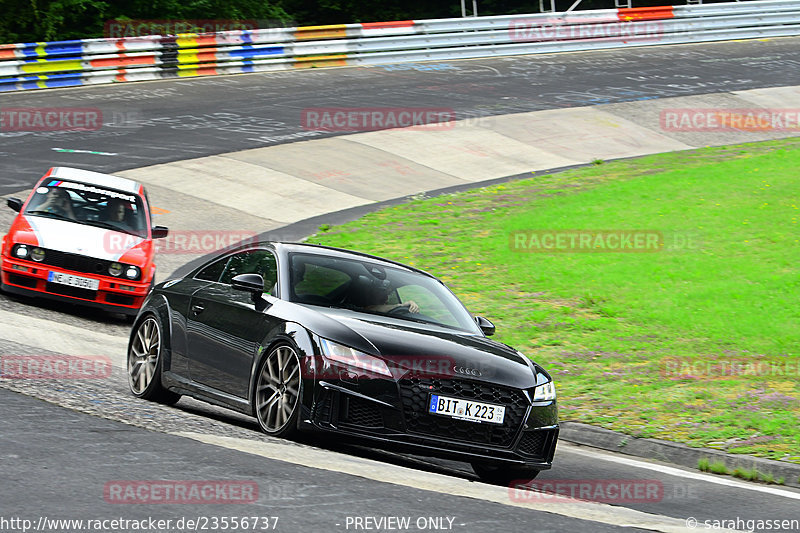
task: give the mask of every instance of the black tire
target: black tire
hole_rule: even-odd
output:
[[[254,412],[262,431],[270,435],[283,438],[297,437],[297,422],[300,410],[300,400],[303,388],[300,357],[296,348],[292,344],[284,343],[272,347],[269,353],[260,363],[255,379],[255,388],[253,396]]]
[[[508,486],[512,483],[524,483],[533,480],[539,474],[539,470],[524,468],[511,468],[484,463],[473,462],[472,467],[475,474],[479,476],[481,480],[487,483],[504,485]]]
[[[170,405],[175,404],[182,396],[163,387],[161,380],[163,361],[163,342],[162,329],[158,319],[155,315],[149,314],[137,325],[130,341],[128,350],[127,367],[129,387],[134,396],[147,400]]]

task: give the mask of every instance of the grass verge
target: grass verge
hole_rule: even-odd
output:
[[[560,396],[561,419],[589,423],[627,433],[800,463],[800,306],[797,302],[800,284],[800,138],[665,154],[612,162],[409,203],[371,214],[354,222],[322,231],[308,241],[371,252],[422,268],[443,279],[474,313],[489,317],[497,324],[497,340],[513,345],[547,368],[554,376]],[[639,231],[660,235],[657,249],[617,253],[594,250],[531,253],[532,235],[569,234],[572,230]],[[521,249],[515,235],[526,235]]]

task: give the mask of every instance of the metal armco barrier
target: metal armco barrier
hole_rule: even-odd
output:
[[[189,34],[0,45],[0,92],[172,78],[331,66],[371,65],[421,61],[459,59],[666,44],[673,44],[800,35],[800,0],[754,0],[717,4],[610,9],[524,15],[403,21],[234,31],[204,34]]]

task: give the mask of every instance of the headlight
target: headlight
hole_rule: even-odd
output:
[[[556,390],[553,381],[548,382],[543,384],[536,387],[534,391],[534,401],[550,401],[556,399]]]
[[[29,251],[29,249],[27,245],[17,245],[14,250],[14,255],[18,258],[24,259],[28,257]]]
[[[132,280],[138,278],[140,273],[139,269],[134,266],[130,266],[126,268],[125,274],[127,278]]]
[[[111,263],[109,266],[108,271],[110,275],[117,277],[121,275],[122,273],[122,265],[118,263]]]
[[[323,354],[326,358],[336,362],[370,372],[379,374],[391,377],[392,375],[384,361],[376,357],[364,353],[343,345],[335,343],[326,339],[321,339],[320,342]]]
[[[39,262],[43,261],[45,257],[45,251],[42,249],[37,247],[33,249],[31,253],[31,257],[34,261]]]

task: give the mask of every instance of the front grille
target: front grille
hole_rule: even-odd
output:
[[[506,447],[511,445],[520,427],[529,404],[523,393],[516,389],[464,380],[411,378],[401,380],[400,385],[405,423],[409,432],[442,437],[460,441]],[[429,397],[432,393],[506,406],[504,424],[477,423],[449,418],[445,416],[427,414]]]
[[[19,275],[15,274],[8,274],[9,283],[30,288],[36,288],[37,284],[37,279],[32,277]]]
[[[547,430],[531,431],[523,433],[518,448],[519,453],[533,458],[537,458],[541,460],[547,460],[554,445],[553,440],[556,436],[558,430]]]
[[[368,428],[381,428],[384,426],[382,417],[379,409],[374,405],[369,402],[356,398],[349,398],[347,402],[347,411],[343,421],[348,424]]]
[[[93,258],[80,255],[47,249],[45,249],[45,257],[40,264],[74,271],[94,274],[109,275],[108,271],[111,261]]]
[[[90,300],[95,300],[97,293],[97,291],[48,282],[46,285],[46,291],[51,293]]]

